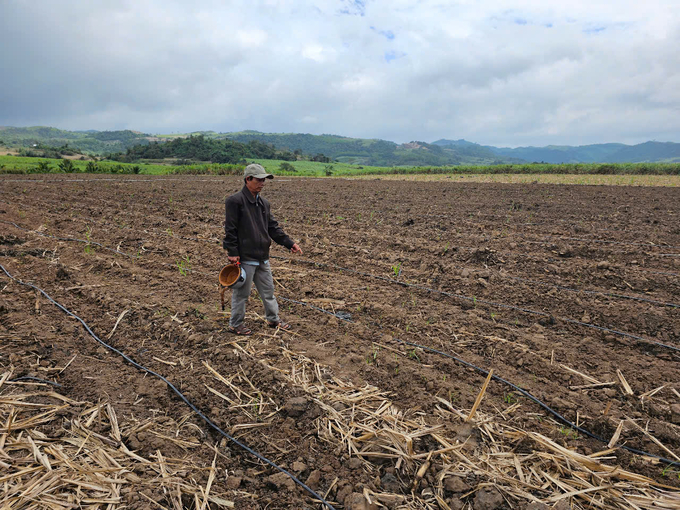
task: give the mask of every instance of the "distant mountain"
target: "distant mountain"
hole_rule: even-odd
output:
[[[50,127],[37,126],[24,128],[10,127],[0,127],[0,145],[11,147],[29,147],[35,144],[54,147],[60,147],[67,144],[71,147],[90,154],[99,154],[120,152],[136,145],[149,144],[149,135],[129,130],[113,131],[97,131],[93,130],[81,131],[68,131]]]
[[[649,141],[644,143],[632,146],[625,146],[611,156],[610,162],[635,162],[658,161],[663,161],[680,162],[680,143],[664,142],[666,143]]]
[[[680,161],[680,144],[670,142],[666,143],[652,142],[647,142],[631,146],[617,143],[586,145],[582,146],[557,146],[535,147],[501,148],[489,146],[486,147],[500,157],[510,157],[519,158],[529,162],[564,163],[611,163],[634,162]]]
[[[294,152],[307,156],[323,155],[334,160],[357,165],[398,166],[485,165],[493,164],[538,162],[555,163],[606,163],[662,161],[680,162],[680,143],[647,142],[633,146],[617,143],[569,146],[523,147],[514,148],[487,146],[463,140],[441,139],[431,143],[417,141],[401,144],[379,139],[352,138],[327,134],[318,135],[294,133],[265,133],[251,130],[223,133],[205,130],[187,134],[158,135],[154,136],[130,130],[114,131],[69,131],[40,126],[26,128],[0,127],[0,144],[12,147],[29,147],[34,144],[57,147],[65,145],[92,154],[125,152],[129,148],[154,142],[168,142],[174,139],[200,136],[215,140],[229,140],[242,143],[261,142],[270,145],[277,153]]]
[[[352,138],[335,135],[285,134],[262,133],[255,131],[242,131],[216,135],[244,143],[255,140],[274,145],[278,149],[284,149],[310,155],[323,154],[334,160],[352,164],[382,166],[414,166],[471,165],[517,162],[513,159],[500,156],[474,143],[464,147],[456,146],[452,147],[418,141],[400,144],[385,140]]]
[[[455,140],[440,139],[432,143],[432,145],[438,146],[445,150],[455,154],[460,158],[464,160],[477,159],[488,161],[495,163],[527,163],[521,157],[514,155],[502,155],[493,151],[491,147],[486,147],[463,139]]]

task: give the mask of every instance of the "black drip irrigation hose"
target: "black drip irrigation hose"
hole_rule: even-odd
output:
[[[679,304],[660,301],[641,297],[615,293],[598,291],[576,289],[564,286],[557,285],[545,282],[507,275],[500,275],[500,277],[545,286],[552,287],[565,291],[625,299],[639,301],[666,307],[676,308],[680,308]],[[138,258],[134,255],[130,254],[114,249],[109,248],[99,243],[75,238],[64,238],[53,236],[30,230],[20,226],[13,222],[0,220],[1,222],[13,225],[17,228],[28,232],[32,232],[40,236],[63,241],[72,241],[95,245],[100,247],[106,250],[132,258]],[[162,235],[168,237],[200,242],[216,243],[214,239],[205,239],[154,232],[155,235]],[[351,248],[354,246],[331,243],[333,246]],[[659,274],[670,275],[676,275],[676,273],[671,273],[655,272]],[[187,268],[186,271],[207,274]]]
[[[137,256],[123,252],[116,249],[109,248],[97,242],[72,237],[66,238],[59,237],[32,230],[22,227],[17,224],[13,222],[4,220],[0,220],[0,222],[12,225],[21,230],[32,233],[42,237],[49,238],[62,241],[75,242],[79,242],[84,243],[88,245],[92,245],[97,246],[105,250],[131,258],[135,258]]]
[[[667,307],[680,308],[680,304],[665,302],[641,297],[609,292],[577,289],[541,281],[507,275],[497,272],[498,277],[508,279],[555,288],[561,290],[592,295],[600,295],[604,296],[638,301]],[[347,248],[355,248],[355,246],[333,243],[329,243],[333,246]],[[453,266],[460,269],[465,267],[459,266]]]
[[[106,250],[129,257],[136,260],[138,257],[124,252],[106,247],[99,243],[89,241],[76,238],[62,238],[30,230],[20,226],[13,222],[9,222],[1,219],[0,222],[14,225],[18,229],[34,233],[40,236],[65,241],[87,243],[98,246]],[[354,322],[336,313],[332,313],[310,304],[290,299],[281,296],[280,299],[303,305],[333,316],[346,322],[352,323]],[[184,271],[198,274],[209,277],[214,277],[213,273],[208,273],[187,267],[183,269]],[[160,262],[159,263],[168,267],[176,267],[171,264]],[[187,239],[201,241],[208,241],[198,238],[184,238]]]
[[[0,269],[12,280],[22,285],[30,287],[41,293],[47,299],[68,315],[79,321],[90,336],[105,348],[119,355],[126,361],[139,370],[155,376],[161,380],[211,428],[221,435],[258,459],[288,476],[298,485],[331,510],[336,510],[328,501],[302,482],[292,474],[272,461],[253,450],[223,430],[202,412],[180,391],[169,381],[165,377],[150,369],[136,362],[121,351],[102,341],[81,318],[50,297],[45,291],[30,283],[24,282],[10,274],[1,263]]]
[[[663,245],[643,243],[635,243],[615,241],[583,238],[563,237],[557,237],[556,239],[569,241],[590,242],[605,244],[610,244],[628,246],[639,246],[651,248],[661,248],[676,249],[680,249],[680,247],[676,246],[668,245]]]
[[[322,263],[304,259],[294,260],[287,257],[277,256],[270,256],[273,258],[293,262],[299,262],[313,265],[320,267],[333,268],[407,287],[414,288],[428,292],[435,293],[475,303],[479,302],[484,305],[515,310],[534,315],[538,315],[553,320],[555,319],[551,314],[506,304],[479,299],[430,288],[421,285],[408,283],[343,267],[338,265]],[[680,348],[659,342],[652,341],[633,334],[612,329],[567,318],[560,318],[564,322],[601,331],[636,340],[641,343],[659,346],[680,353]],[[100,246],[106,250],[132,258],[137,258],[130,254],[106,247],[98,243],[76,238],[61,238],[26,229],[13,222],[0,220],[0,222],[11,224],[22,230],[35,233],[40,236],[66,241],[73,241]],[[211,276],[210,274],[185,267],[185,271]],[[160,263],[164,265],[171,266],[170,264]]]
[[[211,427],[219,433],[259,459],[287,475],[330,509],[335,510],[328,502],[284,469],[249,448],[222,430],[199,410],[173,385],[161,375],[137,363],[121,352],[104,342],[95,335],[83,320],[55,301],[41,289],[29,283],[25,283],[15,278],[0,264],[0,268],[12,279],[22,285],[29,286],[39,291],[48,299],[67,314],[77,319],[94,339],[105,347],[121,356],[137,368],[158,377],[164,382],[200,417]],[[607,444],[606,440],[570,421],[525,390],[511,382],[492,374],[492,379],[507,385],[532,401],[559,420],[575,430],[598,441]],[[473,369],[484,375],[488,375],[488,371],[473,364],[447,353],[429,347],[395,338],[397,342],[452,359],[457,362]],[[621,444],[619,447],[634,454],[656,459],[660,462],[673,466],[680,466],[680,462],[675,461]],[[280,298],[287,301],[306,306],[321,312],[329,314],[347,322],[353,322],[307,303],[286,298]]]
[[[309,307],[310,308],[321,312],[335,317],[340,320],[350,323],[356,323],[350,319],[341,316],[340,314],[331,312],[307,303],[280,296],[277,299]]]
[[[277,256],[271,256],[271,258],[314,265],[323,268],[332,268],[384,281],[406,287],[414,288],[428,292],[447,296],[475,303],[480,303],[489,306],[520,311],[529,314],[541,316],[554,321],[554,317],[549,313],[518,307],[517,306],[494,302],[430,288],[420,285],[403,282],[386,277],[363,272],[356,270],[332,264],[321,263],[304,259],[299,259],[295,260],[287,257]],[[567,318],[560,318],[561,321],[572,324],[614,334],[620,336],[636,340],[641,343],[651,345],[656,345],[673,351],[680,352],[680,348],[662,343],[649,340],[639,336],[605,327],[579,321]]]
[[[603,443],[607,444],[608,441],[581,427],[572,422],[548,406],[530,393],[511,382],[492,374],[491,378],[508,386],[540,406],[540,407],[571,428],[591,438]],[[394,338],[399,343],[452,359],[461,364],[475,370],[488,377],[489,371],[461,359],[452,355],[429,347],[406,341]],[[680,462],[671,460],[666,458],[624,445],[619,445],[620,448],[638,455],[654,458],[661,462],[674,466],[680,466]]]
[[[541,281],[506,275],[502,275],[502,277],[528,283],[544,286],[554,287],[554,288],[570,292],[581,293],[592,295],[598,295],[638,301],[673,308],[680,308],[680,304],[660,301],[641,297],[615,293],[610,293],[599,291],[577,289],[553,284]]]
[[[63,386],[62,385],[56,382],[43,379],[31,376],[23,376],[11,380],[7,382],[17,382],[26,380],[35,381],[46,384],[61,388]]]

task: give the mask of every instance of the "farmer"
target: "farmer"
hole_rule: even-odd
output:
[[[266,180],[275,177],[258,164],[251,164],[245,167],[244,176],[245,185],[241,191],[228,197],[226,203],[225,234],[222,247],[228,251],[228,259],[230,263],[240,263],[245,271],[247,277],[243,286],[232,290],[231,310],[229,331],[238,335],[250,335],[251,331],[244,323],[246,304],[250,294],[253,281],[264,304],[265,316],[269,326],[286,330],[290,329],[290,325],[280,319],[278,304],[274,295],[274,285],[269,260],[269,250],[272,240],[289,249],[293,253],[303,254],[301,248],[287,236],[272,215],[270,203],[260,195]]]

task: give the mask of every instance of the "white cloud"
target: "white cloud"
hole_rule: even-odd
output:
[[[0,125],[50,125],[73,129],[137,129],[149,132],[173,132],[199,129],[230,130],[253,129],[276,132],[308,131],[409,141],[461,137],[487,144],[507,145],[589,143],[612,141],[638,142],[650,139],[680,141],[680,18],[674,0],[618,1],[497,0],[444,2],[433,0],[318,0],[256,0],[252,2],[205,0],[194,4],[173,0],[91,2],[86,0],[0,1],[0,68],[4,71],[0,94]]]

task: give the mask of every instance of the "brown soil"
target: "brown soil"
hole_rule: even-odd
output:
[[[395,466],[388,458],[358,466],[339,443],[328,442],[316,427],[321,410],[313,404],[296,411],[296,398],[309,397],[283,373],[291,367],[285,351],[303,354],[330,376],[386,391],[394,405],[436,423],[437,396],[469,411],[486,377],[445,357],[402,345],[400,339],[448,352],[523,387],[567,418],[609,440],[621,420],[633,419],[673,452],[680,452],[680,355],[666,346],[680,347],[680,193],[675,188],[646,188],[302,179],[274,179],[264,190],[280,223],[305,251],[301,258],[274,247],[272,265],[279,296],[342,314],[353,322],[281,298],[282,317],[294,326],[291,334],[267,329],[255,292],[248,307],[252,338],[238,338],[227,333],[227,313],[221,313],[216,275],[227,259],[221,245],[224,197],[240,189],[239,178],[50,176],[32,179],[3,178],[0,190],[0,220],[14,222],[32,232],[0,223],[0,262],[13,276],[36,285],[84,320],[104,341],[126,310],[108,342],[140,363],[164,375],[218,424],[264,455],[299,474],[303,481],[316,471],[321,495],[331,487],[329,500],[376,487]],[[189,409],[159,381],[140,372],[96,343],[80,324],[28,288],[11,282],[0,272],[0,366],[14,365],[16,374],[58,380],[69,399],[112,402],[119,416],[145,417],[162,414],[179,422]],[[313,508],[305,492],[277,485],[269,476],[277,472],[224,441],[215,486],[242,508]],[[480,408],[491,414],[521,403],[512,420],[518,428],[539,433],[588,455],[607,446],[557,425],[540,407],[500,383],[491,382]],[[617,451],[612,462],[669,485],[680,486],[675,476],[633,454]],[[620,443],[665,457],[671,456],[630,424],[624,427]],[[208,386],[234,399],[240,395],[215,380],[204,361],[254,399],[242,407],[230,406]],[[133,255],[128,258],[92,244],[54,240],[37,234],[84,239]],[[145,443],[131,437],[140,456],[162,449],[162,442]],[[222,441],[199,418],[192,418],[209,444]],[[388,279],[470,298],[462,299],[392,282]],[[616,384],[593,389],[571,389],[594,381]],[[635,395],[625,395],[617,371],[627,380]],[[230,486],[224,472],[241,480],[237,487]],[[77,354],[67,369],[58,374],[48,369],[63,366]],[[212,450],[205,449],[204,466],[212,464]],[[662,386],[651,398],[639,396]],[[484,481],[471,475],[470,485]],[[249,428],[253,421],[270,425]],[[340,268],[383,277],[378,279]],[[414,474],[395,470],[403,478]],[[419,444],[423,452],[435,447]],[[401,489],[409,495],[409,481]]]

